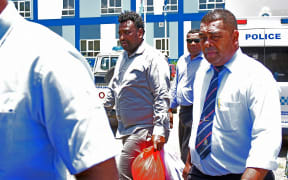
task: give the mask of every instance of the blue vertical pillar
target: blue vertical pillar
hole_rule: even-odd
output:
[[[34,0],[33,3],[33,10],[32,8],[33,16],[33,20],[34,22],[38,22],[38,0]]]
[[[135,11],[136,13],[136,0],[131,0],[131,11]]]
[[[75,26],[75,48],[79,50],[80,52],[80,26],[79,22],[80,16],[80,0],[75,0],[75,23],[76,21]]]
[[[178,22],[178,59],[182,54],[183,56],[184,50],[184,38],[183,40],[184,34],[183,36],[184,30],[183,31],[184,27],[184,23],[183,12],[184,14],[183,8],[184,0],[179,0],[178,3],[178,13],[179,17]]]

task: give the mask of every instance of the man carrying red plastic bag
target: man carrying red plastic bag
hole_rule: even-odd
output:
[[[132,164],[132,174],[133,180],[165,180],[165,172],[164,165],[161,159],[160,152],[161,151],[154,151],[153,145],[149,147],[144,149],[135,159]]]
[[[131,167],[133,180],[182,180],[182,173],[184,168],[184,164],[179,157],[176,156],[171,153],[164,148],[160,151],[155,151],[151,145],[150,147],[143,149],[143,151],[137,156],[133,162]]]

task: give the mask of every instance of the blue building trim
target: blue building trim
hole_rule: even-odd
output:
[[[39,23],[45,26],[60,26],[71,25],[75,27],[75,47],[80,51],[80,26],[83,25],[111,24],[118,24],[118,15],[113,15],[97,17],[90,17],[80,18],[80,0],[75,0],[75,16],[66,18],[56,19],[38,20],[38,0],[33,0],[33,17],[32,21]],[[184,21],[200,21],[202,17],[206,14],[206,12],[192,13],[184,13],[184,0],[178,0],[178,13],[168,13],[164,18],[164,14],[160,15],[146,14],[146,23],[164,22],[166,18],[167,23],[172,22],[178,22],[178,59],[184,52],[184,38],[183,40],[184,34]],[[130,0],[131,10],[136,11],[136,0]]]
[[[186,21],[200,21],[202,18],[207,12],[201,12],[199,13],[194,13],[184,14],[183,16],[183,20]]]
[[[79,50],[80,50],[80,27],[81,26],[77,25],[75,27],[75,48]]]
[[[136,1],[135,0],[131,0],[131,9],[132,11],[136,11]]]
[[[80,25],[77,23],[75,25],[75,48],[79,50],[80,52]],[[75,22],[77,22],[79,21],[80,17],[80,0],[75,0]]]
[[[38,0],[34,0],[33,3],[33,21],[36,22],[38,21]]]
[[[107,17],[102,17],[84,18],[74,18],[56,19],[42,20],[38,20],[38,23],[45,25],[43,26],[62,25],[87,25],[104,24],[117,24],[118,22],[118,16],[105,16]]]
[[[78,20],[80,16],[80,0],[75,0],[75,19]]]
[[[184,30],[183,32],[184,26],[184,20],[183,15],[184,11],[183,8],[184,0],[181,0],[181,4],[179,0],[178,2],[178,12],[179,16],[178,21],[178,59],[184,52],[184,41],[183,37],[185,36],[183,36]]]

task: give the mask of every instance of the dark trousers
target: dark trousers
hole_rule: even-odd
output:
[[[180,107],[179,118],[179,127],[178,131],[179,135],[179,141],[181,156],[181,158],[185,165],[188,152],[188,145],[191,133],[192,121],[192,119],[193,105],[189,106],[182,106]]]
[[[230,174],[219,176],[211,176],[203,174],[203,173],[194,166],[190,169],[187,179],[190,180],[240,180],[242,175],[243,174]],[[275,180],[275,175],[274,177],[273,171],[269,170],[264,180]]]

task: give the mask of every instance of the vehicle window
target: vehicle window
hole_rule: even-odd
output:
[[[275,79],[279,82],[287,82],[288,80],[288,60],[287,62],[288,56],[288,47],[241,47],[242,51],[248,55],[262,62],[266,67],[270,69],[270,70],[273,74]]]
[[[111,68],[115,66],[117,61],[118,57],[111,57]]]
[[[101,60],[101,69],[104,70],[108,70],[109,68],[109,57],[103,57]]]

